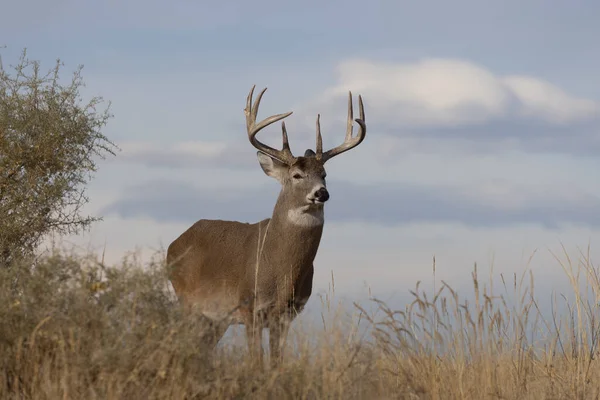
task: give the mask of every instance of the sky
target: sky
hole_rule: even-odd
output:
[[[403,298],[418,280],[432,284],[432,264],[435,256],[436,276],[458,287],[468,287],[475,262],[482,274],[521,274],[528,265],[539,278],[538,289],[549,291],[565,283],[561,267],[552,254],[560,254],[563,246],[574,258],[589,245],[593,256],[600,228],[600,188],[596,172],[600,166],[600,54],[597,50],[599,3],[590,1],[555,2],[529,1],[381,1],[277,2],[273,0],[237,1],[78,1],[4,0],[0,20],[0,53],[6,65],[16,61],[22,48],[49,69],[58,57],[65,63],[65,74],[83,63],[84,97],[101,96],[110,101],[113,118],[103,132],[122,149],[116,157],[102,161],[89,189],[88,212],[105,218],[83,236],[67,238],[68,243],[104,252],[107,262],[118,262],[127,251],[139,250],[144,256],[165,247],[198,219],[231,219],[252,223],[270,216],[280,188],[277,182],[264,174],[247,139],[243,110],[250,87],[267,88],[258,118],[293,110],[286,121],[292,149],[297,155],[314,146],[315,116],[320,112],[324,146],[330,148],[344,141],[347,92],[363,95],[368,131],[363,144],[327,163],[329,192],[324,233],[315,264],[314,293],[326,293],[334,276],[336,293],[351,299],[372,294],[384,299]],[[278,124],[260,132],[265,143],[281,146]]]

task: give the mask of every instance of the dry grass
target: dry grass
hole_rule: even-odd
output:
[[[141,399],[244,398],[437,399],[591,399],[600,398],[600,367],[596,359],[600,323],[599,314],[600,284],[599,271],[584,253],[576,263],[567,257],[560,261],[573,290],[566,297],[553,299],[554,314],[543,316],[533,291],[533,276],[528,272],[509,280],[499,276],[500,293],[493,293],[491,282],[482,283],[474,270],[472,277],[473,289],[468,302],[445,283],[428,295],[416,285],[413,302],[399,312],[376,300],[377,313],[367,312],[366,305],[357,305],[352,316],[340,316],[316,329],[296,325],[290,335],[284,363],[276,370],[253,368],[245,358],[245,349],[230,343],[220,347],[212,360],[203,356],[197,324],[183,318],[168,286],[161,261],[142,268],[134,258],[115,268],[104,267],[93,259],[59,252],[37,261],[35,268],[21,265],[0,272],[0,399]]]

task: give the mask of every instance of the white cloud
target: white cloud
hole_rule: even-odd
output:
[[[194,155],[202,157],[214,157],[223,153],[226,147],[224,143],[220,142],[187,141],[179,142],[166,146],[148,142],[134,141],[120,143],[120,146],[123,151],[123,156],[132,156],[149,152],[163,152],[163,151]]]
[[[344,63],[339,67],[340,84],[332,90],[332,94],[345,94],[347,88],[351,88],[357,93],[361,93],[373,103],[370,108],[377,109],[379,113],[398,113],[398,106],[409,109],[414,108],[408,115],[410,122],[416,124],[451,124],[477,122],[502,114],[505,109],[509,94],[498,80],[489,72],[468,62],[449,60],[427,60],[416,64],[380,65],[371,62],[359,61]]]
[[[483,204],[504,211],[518,211],[529,207],[534,208],[546,208],[551,204],[555,205],[562,204],[573,209],[585,208],[594,209],[598,204],[598,197],[585,191],[575,185],[562,185],[559,191],[555,185],[526,183],[521,184],[504,179],[487,179],[477,183],[471,183],[468,187],[462,186],[459,191],[465,199],[476,204]]]
[[[133,141],[119,144],[123,151],[119,156],[119,161],[139,163],[149,167],[158,168],[190,168],[211,166],[215,167],[242,168],[256,165],[256,158],[247,142],[239,142],[233,143],[210,141],[183,141],[170,144],[151,142]]]
[[[596,116],[600,113],[600,103],[590,100],[577,98],[569,95],[559,88],[548,83],[534,78],[521,76],[510,76],[503,79],[504,83],[520,101],[522,105],[520,112],[524,115],[530,117],[538,117],[554,123],[566,123]]]
[[[371,120],[385,120],[389,125],[409,127],[437,127],[478,124],[503,118],[525,117],[550,123],[580,121],[600,115],[600,103],[571,96],[552,84],[533,77],[517,76],[502,77],[472,62],[459,60],[434,58],[412,63],[391,64],[360,60],[342,62],[338,68],[338,83],[325,91],[311,108],[340,110],[345,103],[342,99],[350,88],[356,94],[362,94]],[[335,111],[327,119],[344,119],[346,114]]]

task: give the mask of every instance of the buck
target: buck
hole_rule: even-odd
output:
[[[269,344],[272,364],[280,360],[290,323],[302,311],[312,292],[313,276],[313,264],[322,235],[324,222],[324,204],[330,197],[326,185],[325,163],[332,158],[359,145],[365,139],[366,129],[364,110],[361,95],[359,99],[360,118],[355,120],[360,128],[357,135],[353,137],[353,109],[351,91],[348,97],[348,117],[345,141],[339,146],[323,153],[319,114],[316,123],[316,152],[308,149],[303,156],[295,157],[290,150],[285,122],[282,121],[282,150],[277,150],[259,141],[256,136],[262,129],[289,116],[292,112],[271,116],[256,124],[260,101],[267,88],[261,91],[252,105],[254,85],[247,97],[245,111],[248,139],[257,150],[258,161],[265,174],[279,181],[281,189],[271,217],[253,224],[220,220],[199,220],[169,245],[167,255],[167,262],[170,267],[170,280],[177,296],[185,308],[199,311],[211,324],[212,334],[208,344],[213,349],[231,324],[245,324],[249,351],[262,362],[262,328],[269,328]]]

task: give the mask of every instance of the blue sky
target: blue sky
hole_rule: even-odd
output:
[[[269,216],[278,192],[277,183],[263,174],[245,134],[243,109],[250,86],[268,87],[261,109],[261,116],[294,110],[286,121],[293,151],[300,153],[314,145],[314,118],[320,112],[325,146],[335,146],[343,140],[347,90],[364,97],[368,128],[367,138],[360,146],[328,163],[331,199],[326,208],[326,229],[316,264],[315,287],[326,290],[333,270],[337,292],[356,294],[368,287],[383,297],[412,288],[417,279],[431,281],[431,259],[436,255],[438,276],[460,285],[469,280],[468,274],[475,260],[485,269],[493,262],[496,273],[521,271],[534,249],[540,249],[532,265],[551,288],[561,271],[546,249],[560,251],[561,240],[572,251],[594,243],[600,229],[600,189],[596,172],[600,164],[600,54],[597,50],[599,3],[590,1],[557,2],[505,1],[492,4],[476,1],[286,2],[266,1],[196,2],[119,1],[91,2],[30,0],[4,4],[0,20],[0,46],[4,63],[14,62],[23,47],[49,67],[58,56],[65,62],[65,73],[84,64],[85,96],[100,95],[111,101],[114,117],[104,132],[124,150],[115,158],[102,163],[90,190],[89,211],[105,217],[89,234],[69,241],[103,250],[111,261],[139,246],[146,254],[161,244],[165,247],[198,218],[237,219],[252,222]],[[277,126],[263,133],[268,143],[280,146]]]

